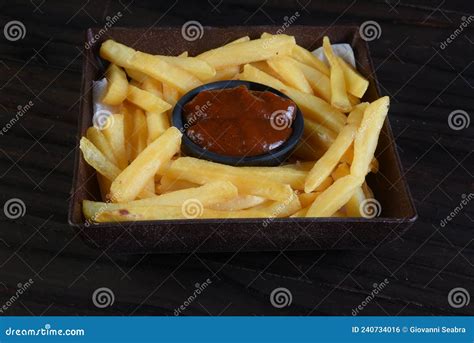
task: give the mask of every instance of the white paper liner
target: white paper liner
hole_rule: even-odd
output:
[[[341,43],[339,44],[331,44],[334,54],[340,57],[346,62],[353,66],[355,68],[356,68],[354,52],[350,44],[345,43]],[[323,47],[319,47],[312,52],[312,54],[329,66],[329,64],[324,54]]]

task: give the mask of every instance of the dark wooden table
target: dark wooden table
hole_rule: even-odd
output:
[[[388,283],[381,292],[360,311],[360,315],[474,315],[473,302],[460,308],[450,306],[447,293],[459,286],[474,296],[474,201],[467,201],[474,191],[473,174],[473,127],[458,121],[458,131],[449,126],[450,113],[471,120],[474,115],[474,29],[472,1],[343,1],[319,3],[311,0],[281,1],[217,0],[167,3],[160,1],[56,1],[31,0],[0,3],[0,23],[2,27],[14,19],[20,21],[26,29],[25,37],[14,42],[0,34],[0,126],[8,129],[0,135],[0,193],[2,206],[12,198],[20,199],[25,205],[26,215],[14,220],[0,214],[0,306],[31,278],[34,283],[3,312],[7,315],[171,315],[193,292],[196,284],[210,278],[212,283],[182,314],[191,315],[348,315],[372,293],[375,284]],[[369,43],[383,93],[392,96],[390,118],[404,168],[420,218],[403,236],[374,250],[217,254],[115,256],[87,247],[67,224],[67,208],[73,170],[84,30],[91,26],[101,26],[119,10],[123,15],[117,26],[183,25],[186,21],[196,20],[204,25],[283,24],[284,17],[299,12],[298,24],[307,25],[361,24],[372,19],[381,26],[381,37]],[[115,296],[114,305],[102,309],[94,306],[91,295],[99,287],[111,288]],[[281,309],[271,306],[269,295],[278,286],[292,291],[292,305]],[[454,34],[454,40],[443,48],[440,44]],[[452,221],[441,222],[455,210]],[[462,20],[470,23],[460,32]],[[459,211],[464,196],[467,204]]]

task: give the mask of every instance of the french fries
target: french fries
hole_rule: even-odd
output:
[[[185,180],[199,184],[203,184],[217,180],[226,180],[232,182],[239,190],[239,194],[252,195],[259,196],[267,199],[279,201],[284,201],[290,197],[292,193],[291,187],[287,184],[267,179],[262,179],[262,177],[254,175],[251,171],[247,171],[240,168],[220,164],[189,157],[183,157],[174,161],[164,174],[172,178]]]
[[[171,127],[157,139],[143,150],[130,165],[121,172],[113,181],[111,188],[111,198],[116,202],[124,202],[134,200],[150,179],[152,179],[161,166],[168,162],[179,151],[182,133],[178,129]]]
[[[159,57],[152,55],[140,52],[112,40],[107,40],[102,45],[100,51],[101,57],[122,67],[136,70],[159,81],[171,84],[183,93],[202,84],[202,82],[194,75],[176,66],[165,61]]]
[[[127,95],[128,87],[128,81],[125,72],[114,64],[110,64],[106,72],[107,88],[103,97],[102,102],[109,105],[120,105],[125,99]]]
[[[292,57],[301,62],[309,66],[314,68],[322,73],[327,76],[331,75],[330,74],[330,71],[328,67],[321,61],[312,54],[312,53],[305,49],[300,46],[297,45],[293,48],[292,53]]]
[[[337,61],[343,72],[346,88],[349,93],[357,98],[362,98],[368,88],[369,82],[347,63],[341,57],[337,57]]]
[[[385,96],[369,104],[365,110],[362,120],[354,141],[354,157],[351,166],[351,174],[360,177],[365,177],[369,170],[369,167],[374,155],[377,145],[379,135],[389,108],[389,98]]]
[[[345,80],[343,71],[339,61],[334,54],[330,43],[328,37],[325,36],[323,39],[323,46],[325,55],[330,65],[331,70],[330,71],[331,99],[331,105],[343,112],[349,112],[352,107],[347,95]]]
[[[168,103],[152,93],[131,85],[130,84],[128,88],[127,99],[128,101],[136,105],[146,111],[152,112],[156,112],[161,113],[173,107]]]
[[[275,72],[290,86],[300,91],[311,94],[313,93],[312,89],[304,74],[297,66],[290,57],[284,56],[279,56],[268,59],[267,63],[273,70]]]
[[[348,202],[358,187],[362,185],[364,179],[360,177],[356,177],[351,175],[348,175],[337,180],[317,197],[305,215],[308,217],[329,217],[331,216]]]
[[[163,206],[153,208],[147,207],[138,207],[130,211],[123,209],[108,211],[103,211],[96,216],[95,221],[100,222],[110,222],[133,221],[156,220],[185,219],[204,219],[208,218],[213,219],[242,218],[264,218],[266,213],[252,209],[233,211],[218,211],[205,208],[200,211],[197,216],[184,214],[181,207]]]
[[[203,53],[196,57],[207,62],[216,69],[234,65],[240,65],[257,61],[266,60],[272,57],[286,55],[290,54],[295,45],[295,41],[294,37],[285,35],[276,35],[266,39],[257,39],[223,46],[219,48],[213,49]]]
[[[117,166],[119,164],[114,154],[111,146],[109,142],[100,129],[92,126],[87,129],[86,136],[100,151],[110,162]]]
[[[378,162],[374,156],[380,132],[388,111],[389,99],[384,97],[370,103],[361,101],[367,90],[369,82],[354,68],[334,53],[328,37],[323,37],[323,49],[329,66],[303,47],[296,44],[294,37],[283,34],[264,33],[256,39],[245,36],[195,56],[190,56],[187,51],[177,56],[154,55],[139,51],[112,40],[105,41],[100,48],[100,56],[111,63],[106,71],[107,87],[100,101],[115,108],[116,113],[108,117],[103,128],[90,127],[79,142],[84,160],[96,170],[102,201],[84,200],[82,209],[85,219],[95,222],[178,219],[226,218],[262,218],[264,226],[274,218],[328,217],[361,217],[360,208],[363,201],[375,196],[365,181],[367,173],[378,171]],[[180,150],[182,132],[171,126],[170,115],[172,109],[184,93],[205,83],[231,79],[241,79],[263,84],[281,91],[295,102],[304,115],[304,130],[302,138],[288,163],[273,167],[234,167],[191,157],[181,157]]]
[[[110,145],[112,153],[114,154],[117,165],[121,170],[125,168],[128,163],[127,159],[125,142],[124,129],[124,116],[122,113],[118,113],[108,117],[109,123],[104,127],[103,131],[104,135],[107,139]]]
[[[120,169],[107,159],[104,154],[101,153],[99,149],[92,144],[86,137],[82,137],[80,141],[80,150],[82,151],[85,161],[95,169],[101,174],[109,180],[112,181],[120,174]]]
[[[229,182],[223,181],[215,181],[199,187],[180,190],[145,199],[122,203],[107,203],[101,202],[85,201],[83,208],[84,215],[88,220],[94,217],[103,210],[109,211],[123,209],[130,211],[141,207],[156,208],[162,206],[174,206],[181,207],[186,205],[186,202],[191,200],[200,207],[207,207],[225,202],[238,196],[237,188]]]
[[[329,176],[334,169],[344,153],[353,142],[356,131],[356,127],[352,125],[347,125],[339,134],[333,143],[326,152],[315,164],[307,176],[304,189],[306,193],[312,192],[314,190],[322,183],[325,178]]]

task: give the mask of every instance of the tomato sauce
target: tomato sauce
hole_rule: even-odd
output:
[[[292,130],[291,126],[296,116],[296,105],[292,100],[277,95],[268,91],[250,91],[245,85],[233,88],[202,91],[184,106],[183,112],[187,136],[194,142],[203,148],[222,155],[235,156],[254,156],[266,153],[280,146],[291,136]]]

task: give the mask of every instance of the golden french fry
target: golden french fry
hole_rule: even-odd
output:
[[[268,204],[264,203],[252,208],[253,210],[260,211],[266,214],[266,217],[271,218],[278,218],[287,217],[293,214],[301,209],[302,207],[298,197],[294,192],[287,200],[283,201],[273,201]]]
[[[144,187],[137,196],[136,198],[139,199],[146,199],[156,197],[155,190],[154,178],[150,178],[146,183]]]
[[[346,116],[321,99],[313,95],[304,93],[285,85],[280,81],[252,66],[247,63],[239,77],[244,80],[252,81],[264,84],[279,90],[289,96],[299,107],[303,112],[306,117],[326,126],[336,132],[339,132],[343,127],[346,120]]]
[[[340,66],[343,72],[346,88],[348,92],[357,98],[362,98],[368,88],[369,82],[361,75],[351,66],[341,58],[337,57]]]
[[[165,101],[166,101],[173,107],[179,99],[179,93],[177,89],[172,86],[165,83],[163,83],[163,97]]]
[[[330,71],[328,67],[320,60],[309,51],[305,49],[300,46],[297,45],[293,48],[292,53],[292,57],[302,63],[314,68],[325,75],[328,76],[330,75]]]
[[[125,72],[115,64],[111,63],[105,73],[107,81],[107,87],[103,97],[102,102],[109,105],[118,105],[122,103],[125,99],[127,95],[128,87],[128,81]]]
[[[228,43],[225,45],[230,45],[238,43],[246,42],[250,41],[250,37],[248,36],[243,36]]]
[[[93,126],[87,129],[86,136],[107,158],[111,162],[117,166],[118,164],[117,159],[116,159],[111,146],[109,142],[100,129]]]
[[[107,139],[117,162],[117,165],[122,171],[128,164],[126,149],[124,130],[124,113],[118,113],[112,115],[107,118],[107,123],[102,131],[104,135]]]
[[[145,110],[145,111],[161,113],[173,107],[168,103],[157,96],[151,93],[134,86],[129,85],[128,89],[127,100],[141,108]]]
[[[162,83],[152,78],[146,78],[142,83],[141,88],[146,91],[151,93],[156,96],[160,98],[163,98],[163,92]]]
[[[102,212],[95,218],[97,222],[117,222],[126,221],[159,220],[182,219],[211,219],[234,218],[265,218],[266,213],[251,209],[236,211],[218,211],[205,208],[199,212],[197,216],[191,215],[184,215],[181,207],[163,206],[151,208],[149,207],[138,207],[133,209],[133,211],[129,211],[126,209],[122,209]]]
[[[86,218],[91,219],[98,215],[99,212],[105,210],[109,211],[122,209],[126,209],[131,212],[136,208],[145,207],[154,208],[162,206],[170,206],[183,207],[183,212],[192,208],[186,209],[187,204],[191,207],[197,206],[201,208],[219,204],[234,198],[238,196],[237,188],[227,181],[215,181],[199,187],[180,190],[144,199],[123,203],[110,203],[96,202],[84,200],[83,205],[83,211]]]
[[[196,57],[207,62],[216,69],[222,68],[231,65],[239,65],[268,59],[272,57],[290,54],[292,49],[295,45],[295,41],[294,37],[285,35],[276,35],[266,39],[258,39],[227,45],[207,51]]]
[[[149,79],[149,77],[145,74],[141,72],[131,68],[125,68],[125,70],[128,76],[133,80],[138,81],[136,82],[142,83]]]
[[[357,177],[350,175],[344,177],[337,180],[317,197],[309,209],[306,216],[309,217],[330,217],[343,206],[347,203],[354,193],[357,188],[361,186],[364,180],[362,177]]]
[[[321,192],[315,192],[311,193],[302,193],[298,195],[299,200],[302,207],[303,208],[310,206]]]
[[[350,168],[348,164],[344,162],[342,162],[337,166],[331,174],[332,179],[335,180],[336,180],[350,174]]]
[[[364,113],[365,109],[366,109],[369,103],[365,102],[359,104],[355,106],[354,107],[350,113],[347,118],[347,124],[352,124],[358,126],[356,127],[360,126]]]
[[[148,54],[136,51],[131,48],[112,40],[108,40],[101,44],[100,53],[101,57],[125,68],[136,70],[159,81],[169,83],[184,93],[189,90],[203,84],[196,76],[176,66],[166,62],[158,57]]]
[[[333,181],[332,177],[328,176],[328,177],[324,179],[322,183],[315,189],[315,192],[321,192],[325,190],[331,186],[333,184],[334,180]]]
[[[353,125],[346,125],[341,131],[333,143],[326,152],[315,164],[309,173],[305,182],[305,192],[307,193],[311,192],[319,186],[325,178],[329,176],[334,169],[344,153],[353,142],[356,131],[356,127]]]
[[[284,164],[279,167],[284,168],[289,168],[297,170],[306,171],[310,171],[314,164],[314,162],[310,161],[297,161],[296,163]]]
[[[361,217],[361,215],[360,211],[361,205],[366,198],[364,193],[362,189],[362,187],[358,187],[352,196],[346,204],[345,206],[346,212],[348,217]]]
[[[186,71],[195,76],[202,81],[207,80],[215,76],[216,72],[215,68],[210,65],[205,61],[201,59],[193,57],[179,57],[158,55],[156,57],[170,64],[180,68]]]
[[[170,123],[166,112],[159,113],[153,112],[146,112],[146,119],[148,132],[147,137],[147,144],[149,144],[159,137],[163,133],[170,127]]]
[[[305,180],[309,172],[303,170],[299,170],[295,168],[281,167],[240,167],[241,170],[246,171],[256,176],[277,182],[283,184],[289,184],[293,189],[298,190],[303,190],[304,186]]]
[[[188,188],[192,188],[200,186],[199,184],[190,182],[190,181],[183,180],[171,178],[167,175],[163,175],[160,180],[160,184],[158,187],[158,192],[156,193],[162,194],[170,192]]]
[[[186,51],[182,52],[182,53],[177,56],[179,57],[188,57],[188,51]]]
[[[130,138],[132,145],[132,158],[133,160],[146,148],[147,144],[147,135],[148,133],[146,116],[142,110],[138,108],[136,108],[132,118],[133,120],[133,131]]]
[[[379,135],[389,108],[389,98],[385,96],[369,104],[365,111],[354,141],[354,156],[351,167],[351,174],[360,177],[365,177],[369,170],[369,166],[374,156],[378,141]]]
[[[239,194],[260,196],[267,199],[284,201],[290,197],[293,191],[289,185],[277,182],[254,175],[253,172],[244,170],[241,168],[205,161],[190,157],[182,157],[172,162],[171,166],[166,170],[165,174],[172,178],[188,180],[194,183],[203,184],[217,180],[226,180],[232,182],[239,190]]]
[[[235,211],[247,209],[252,208],[261,204],[269,201],[264,198],[256,196],[248,195],[240,195],[236,197],[227,201],[222,202],[209,206],[210,209],[222,211]]]
[[[323,39],[323,45],[324,53],[330,65],[331,102],[332,106],[336,107],[338,109],[343,112],[348,112],[351,110],[352,106],[347,96],[347,93],[344,76],[342,69],[337,58],[334,54],[328,37],[326,35]]]
[[[133,200],[140,192],[151,178],[156,174],[160,167],[170,161],[173,156],[180,150],[181,138],[182,134],[176,127],[171,127],[166,131],[157,139],[143,150],[141,154],[125,169],[121,173],[113,182],[111,188],[111,198],[116,202],[124,202]]]
[[[293,59],[294,63],[298,67],[305,77],[314,92],[314,94],[320,97],[327,102],[331,102],[331,88],[330,81],[329,77],[317,69],[309,66],[297,60]]]
[[[352,107],[352,108],[357,105],[361,103],[361,102],[360,98],[358,98],[353,95],[349,93],[347,93],[347,96]]]
[[[216,70],[216,73],[214,77],[207,80],[208,83],[217,81],[228,80],[234,79],[239,73],[240,71],[240,67],[236,65],[231,65],[233,66],[229,66],[221,68]]]
[[[301,209],[289,217],[294,218],[306,217],[306,215],[309,209],[309,205],[308,207],[305,207]]]
[[[134,153],[133,138],[132,139],[134,128],[134,121],[133,116],[137,107],[130,103],[125,102],[122,110],[124,121],[124,127],[125,145],[128,163],[129,164],[135,157]]]
[[[294,88],[305,93],[313,94],[313,91],[310,85],[302,71],[297,66],[290,57],[286,56],[278,56],[267,60],[268,65],[283,79],[285,83]]]
[[[109,180],[112,181],[120,174],[120,169],[107,159],[104,154],[101,153],[99,149],[90,142],[86,137],[82,137],[80,141],[80,149],[86,162]]]

